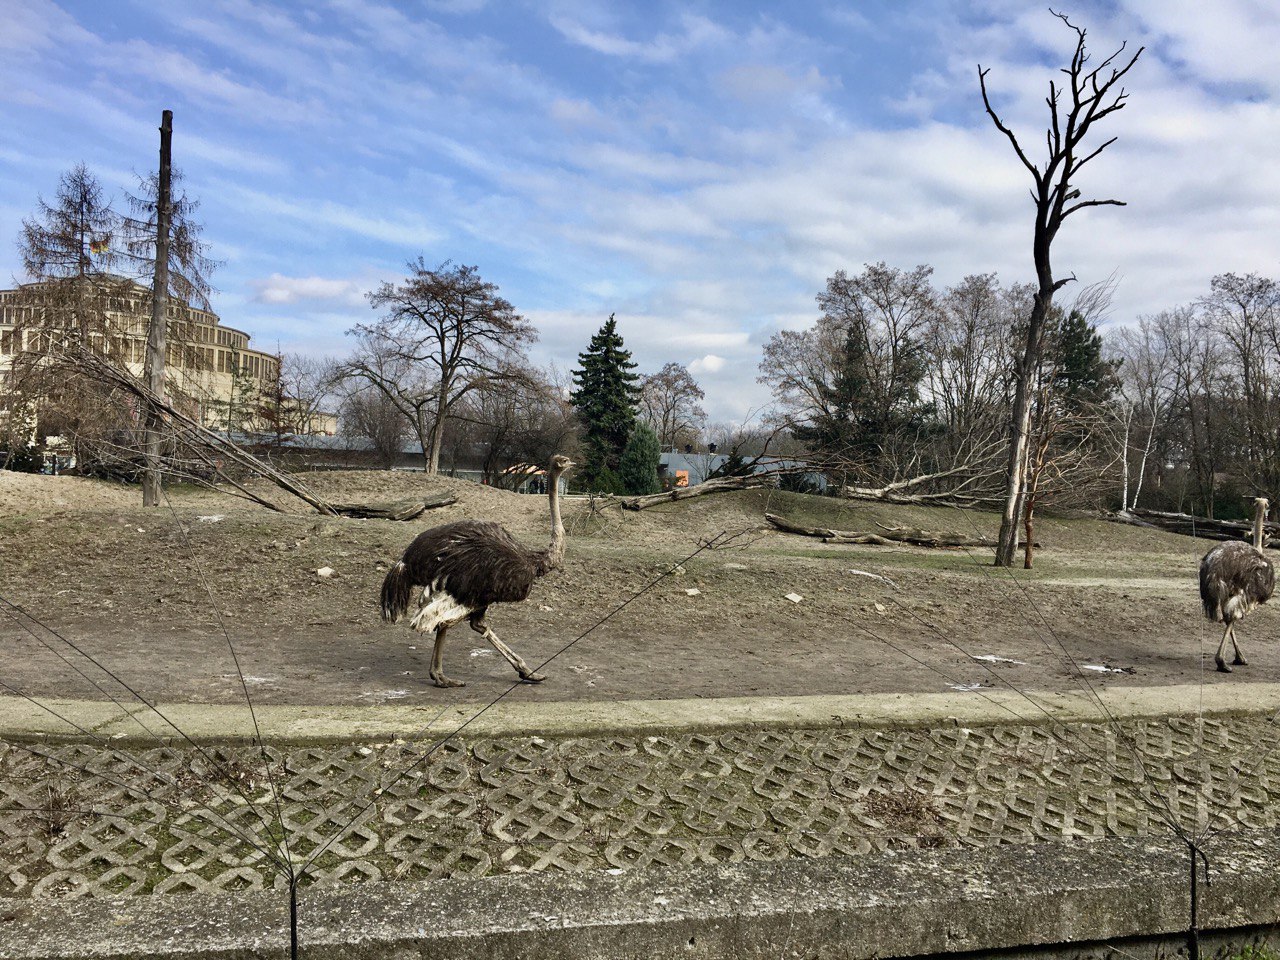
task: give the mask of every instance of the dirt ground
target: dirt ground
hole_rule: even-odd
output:
[[[765,510],[805,523],[868,531],[880,523],[994,534],[998,517],[960,510],[886,507],[755,489],[630,512],[613,507],[592,514],[586,501],[571,498],[565,510],[569,539],[566,567],[538,584],[528,602],[492,608],[489,619],[496,632],[534,665],[583,637],[545,668],[546,683],[522,686],[513,696],[535,701],[832,694],[998,688],[1083,690],[1083,673],[1094,686],[1280,681],[1273,610],[1258,611],[1239,631],[1252,664],[1227,677],[1213,672],[1212,656],[1221,630],[1201,618],[1194,573],[1205,542],[1086,519],[1046,519],[1036,529],[1044,547],[1033,571],[992,569],[988,552],[830,545],[764,528]],[[232,647],[256,703],[441,704],[489,700],[516,679],[505,662],[466,627],[451,630],[444,667],[467,687],[437,690],[427,676],[431,638],[378,620],[378,591],[387,568],[421,529],[466,516],[500,521],[533,547],[545,544],[550,531],[545,498],[512,494],[465,482],[406,473],[344,472],[305,475],[311,489],[337,502],[380,502],[450,490],[459,501],[410,523],[323,518],[299,506],[286,516],[211,490],[176,489],[168,506],[144,512],[137,489],[76,478],[0,475],[0,694],[100,698],[120,690],[72,646],[96,659],[148,699],[230,703],[243,698]],[[730,542],[690,555],[717,535]],[[18,617],[11,603],[33,615],[42,627]],[[591,629],[653,581],[653,587]]]

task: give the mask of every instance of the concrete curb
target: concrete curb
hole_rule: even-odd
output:
[[[465,727],[468,737],[536,736],[557,737],[660,734],[772,729],[887,728],[957,725],[1088,723],[1180,716],[1248,716],[1280,713],[1280,684],[1225,683],[1206,686],[1124,687],[1098,691],[1096,699],[1088,694],[1002,690],[947,694],[910,693],[834,696],[541,703],[501,702],[476,718],[484,703],[433,707],[256,706],[256,716],[264,741],[299,745],[397,739],[434,739]],[[0,740],[88,739],[87,733],[128,747],[189,738],[202,742],[252,742],[255,732],[246,707],[236,705],[158,704],[159,715],[146,706],[72,700],[39,699],[39,706],[16,696],[0,696]]]
[[[1114,840],[890,853],[860,858],[827,858],[593,874],[543,873],[416,883],[391,883],[304,890],[299,903],[300,943],[308,960],[433,957],[437,960],[532,957],[583,958],[736,958],[819,957],[850,960],[1001,952],[1067,958],[1100,953],[1150,957],[1183,939],[1188,921],[1188,849],[1178,840]],[[287,895],[283,892],[36,903],[0,901],[0,957],[16,960],[61,960],[65,958],[263,958],[284,956],[288,942]],[[1273,830],[1223,836],[1210,847],[1213,886],[1202,887],[1201,926],[1211,943],[1236,945],[1274,935],[1280,915],[1280,877],[1274,867],[1280,836]]]

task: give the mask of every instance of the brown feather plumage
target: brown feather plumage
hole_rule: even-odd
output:
[[[447,593],[466,606],[481,609],[495,603],[520,601],[527,598],[535,580],[540,574],[540,562],[547,551],[529,549],[518,542],[499,524],[487,521],[462,520],[435,527],[418,535],[403,554],[404,577],[408,584]]]
[[[1213,547],[1202,559],[1199,572],[1200,592],[1205,616],[1211,621],[1229,623],[1239,619],[1259,605],[1271,599],[1275,591],[1275,572],[1272,564],[1260,549],[1241,541],[1228,541]]]

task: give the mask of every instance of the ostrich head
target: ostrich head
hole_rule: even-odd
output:
[[[558,477],[576,465],[571,459],[561,454],[557,454],[552,458],[548,472],[553,477]]]

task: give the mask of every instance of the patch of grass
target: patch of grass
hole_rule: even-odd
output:
[[[78,799],[75,787],[60,780],[56,780],[46,785],[46,798],[38,813],[41,829],[47,839],[52,841],[61,837],[78,815],[77,807]]]
[[[1225,960],[1280,960],[1280,952],[1268,944],[1256,943],[1245,947],[1240,951],[1225,958]]]

